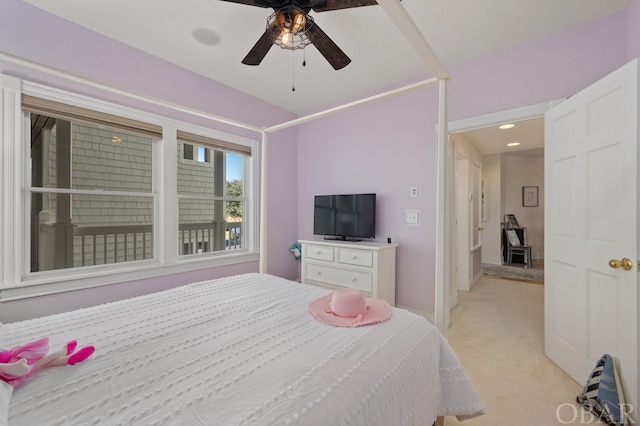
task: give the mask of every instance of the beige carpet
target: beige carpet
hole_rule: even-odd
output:
[[[444,419],[447,425],[465,425],[472,426],[521,425],[542,426],[564,424],[597,424],[597,420],[575,403],[575,396],[582,391],[582,384],[578,384],[544,355],[544,285],[484,277],[468,292],[459,292],[459,304],[451,311],[451,325],[448,332],[448,339],[467,371],[477,391],[487,408],[487,415],[461,422],[451,416]]]

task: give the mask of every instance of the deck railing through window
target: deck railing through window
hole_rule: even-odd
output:
[[[153,242],[152,225],[131,225],[129,226],[107,226],[85,227],[75,227],[73,231],[74,239],[74,266],[84,266],[116,263],[153,258]]]
[[[226,250],[233,250],[242,248],[241,239],[242,222],[224,222],[220,223],[221,231],[224,231],[224,238],[221,238],[218,246],[215,242],[215,233],[216,224],[209,222],[203,223],[179,224],[179,246],[181,255]]]
[[[129,226],[111,226],[75,227],[73,231],[74,241],[74,266],[86,266],[116,263],[147,259],[153,258],[153,240],[152,225],[133,225]],[[214,224],[210,222],[179,225],[179,251],[180,255],[225,250],[234,250],[242,248],[242,222],[225,222],[221,224],[224,231],[224,248],[217,248],[214,242],[215,228]]]

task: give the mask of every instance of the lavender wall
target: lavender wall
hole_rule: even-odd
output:
[[[627,11],[628,23],[628,61],[640,57],[640,0],[632,0]]]
[[[268,148],[267,160],[268,188],[267,213],[268,226],[267,230],[269,243],[268,248],[267,272],[289,279],[295,279],[299,277],[299,261],[294,259],[293,254],[289,251],[289,247],[298,240],[297,227],[297,205],[295,201],[297,197],[297,179],[298,175],[297,162],[297,129],[290,128],[277,132],[268,134],[267,144]]]
[[[377,193],[377,237],[383,242],[388,237],[400,244],[397,253],[397,282],[396,301],[398,305],[427,310],[422,301],[433,300],[433,277],[435,230],[435,184],[436,178],[435,159],[436,153],[434,136],[437,113],[437,87],[421,90],[380,102],[363,106],[304,125],[299,132],[298,160],[300,173],[298,191],[299,233],[302,238],[313,237],[313,194],[373,192]],[[421,226],[404,226],[404,209],[421,209]],[[410,189],[413,185],[418,187],[418,198],[410,198]]]
[[[300,173],[298,190],[299,232],[301,237],[312,236],[312,196],[319,193],[376,192],[379,196],[380,218],[377,231],[380,241],[391,235],[400,245],[397,257],[397,286],[396,301],[398,305],[430,313],[434,311],[436,156],[437,88],[427,88],[410,94],[372,104],[301,126],[299,130],[298,160]],[[624,64],[627,58],[627,14],[622,13],[476,59],[451,68],[449,99],[450,121],[569,96]],[[418,228],[404,224],[404,209],[421,209],[423,221]],[[413,186],[419,187],[419,198],[410,198],[409,190]]]
[[[515,47],[481,57],[451,69],[450,102],[450,119],[454,120],[570,96],[611,72],[627,62],[627,20],[625,12],[552,35],[521,44]]]
[[[130,92],[155,98],[258,126],[267,126],[296,118],[292,114],[223,85],[51,15],[18,0],[2,0],[0,15],[0,51]],[[276,200],[295,200],[297,168],[296,129],[270,135],[268,152],[270,177],[267,185],[270,196],[268,222],[270,232],[269,257],[269,272],[292,278],[297,276],[297,264],[288,250],[290,244],[297,240],[297,212],[294,202],[282,207]],[[257,271],[257,261],[243,264],[195,271],[190,273],[136,281],[96,289],[3,303],[0,311],[0,321],[16,320],[105,302],[165,289],[192,281]],[[54,77],[0,60],[0,72],[18,76],[75,92],[175,118],[238,135],[260,140],[261,134],[196,118]]]

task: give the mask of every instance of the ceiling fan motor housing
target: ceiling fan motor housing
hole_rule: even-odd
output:
[[[312,17],[308,15],[305,11],[294,5],[289,5],[275,11],[267,20],[267,30],[272,34],[273,43],[284,49],[294,50],[297,49],[302,49],[312,42],[307,35],[307,32],[314,22]]]

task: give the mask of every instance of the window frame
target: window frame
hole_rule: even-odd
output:
[[[243,202],[243,228],[242,235],[250,236],[245,247],[244,242],[241,248],[232,251],[243,252],[249,249],[256,250],[257,233],[251,231],[257,228],[256,224],[258,218],[252,213],[257,211],[250,195],[251,189],[256,187],[257,183],[248,183],[248,177],[258,174],[250,165],[256,163],[253,152],[248,155],[233,150],[225,149],[224,144],[219,144],[222,138],[204,134],[193,127],[181,126],[178,133],[183,132],[197,138],[201,138],[202,142],[196,143],[177,135],[176,144],[180,145],[189,144],[195,147],[203,147],[209,150],[209,162],[203,162],[185,159],[183,148],[179,149],[180,163],[214,168],[214,151],[219,151],[225,153],[236,153],[244,156],[242,169],[243,195],[241,199],[228,197],[226,193],[222,196],[194,194],[182,194],[178,192],[178,182],[176,177],[176,188],[177,209],[179,209],[180,200],[204,200],[225,202],[230,201],[238,201]],[[180,254],[180,248],[178,244],[178,256],[180,260],[206,255],[222,255],[228,251],[224,250],[197,253],[196,249],[193,253],[186,253]],[[224,172],[225,185],[226,189],[226,167]],[[208,145],[204,139],[210,139]],[[178,215],[178,226],[180,225],[179,214]],[[249,220],[244,220],[245,214]]]
[[[257,216],[259,199],[256,195],[258,188],[259,146],[258,141],[128,107],[5,75],[0,75],[0,129],[2,133],[0,149],[7,158],[2,164],[1,175],[11,177],[1,184],[2,192],[0,196],[4,216],[0,222],[0,233],[3,237],[0,243],[0,301],[19,299],[126,282],[213,267],[259,261],[258,247]],[[162,139],[153,142],[152,192],[154,197],[154,258],[146,260],[30,273],[30,167],[30,146],[25,141],[29,134],[29,113],[22,110],[21,98],[23,94],[158,125],[163,129]],[[252,152],[245,166],[244,182],[247,189],[247,248],[229,253],[213,252],[190,256],[186,259],[178,255],[177,247],[178,229],[177,196],[177,128],[248,147]]]
[[[204,167],[213,167],[211,159],[211,152],[213,149],[209,147],[192,143],[187,143],[194,147],[194,154],[194,159],[185,158],[184,142],[180,149],[180,162],[184,164],[194,165]],[[200,161],[197,159],[195,157],[197,157],[197,152],[200,147],[210,150],[209,158],[204,161]]]

